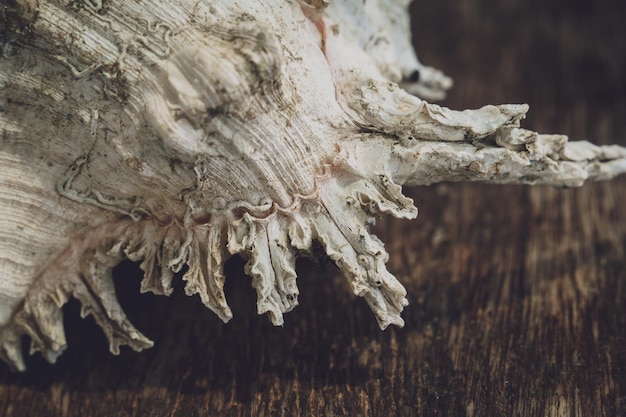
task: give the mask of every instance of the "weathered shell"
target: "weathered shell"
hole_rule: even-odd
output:
[[[420,64],[410,47],[406,1],[242,1],[153,0],[149,2],[12,0],[2,10],[3,56],[0,63],[0,349],[3,360],[22,370],[21,337],[28,334],[35,350],[53,362],[65,348],[61,306],[72,296],[83,304],[82,315],[92,314],[107,336],[114,354],[122,343],[139,350],[152,345],[127,319],[116,300],[111,271],[123,258],[141,262],[145,275],[140,290],[169,295],[174,274],[185,268],[186,294],[199,294],[203,303],[226,322],[232,315],[224,296],[223,262],[232,254],[242,254],[258,298],[258,314],[268,313],[273,324],[283,324],[282,314],[297,306],[295,258],[320,246],[345,274],[355,294],[366,298],[382,329],[390,324],[403,325],[400,313],[407,303],[403,286],[384,267],[388,257],[381,242],[367,230],[374,217],[384,214],[410,219],[418,215],[412,201],[401,194],[401,186],[464,180],[578,186],[588,178],[605,179],[626,171],[626,149],[615,146],[598,147],[586,142],[570,142],[561,135],[541,135],[518,127],[528,108],[524,105],[491,106],[458,112],[425,102],[408,92],[430,99],[442,98],[452,81],[440,72]]]

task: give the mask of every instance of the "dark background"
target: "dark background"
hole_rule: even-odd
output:
[[[226,326],[195,297],[185,297],[180,283],[171,298],[139,294],[140,271],[130,262],[119,267],[116,276],[121,302],[132,322],[157,344],[141,354],[124,349],[119,357],[109,355],[105,338],[91,318],[80,320],[78,302],[70,302],[65,309],[68,350],[53,367],[37,355],[28,359],[28,372],[16,375],[0,364],[0,416],[497,416],[626,416],[626,186],[626,177],[573,190],[538,187],[449,184],[407,190],[421,212],[414,223],[384,218],[375,228],[391,256],[388,267],[407,287],[411,304],[405,309],[406,328],[380,331],[364,300],[353,297],[332,263],[321,268],[305,260],[298,262],[300,306],[285,316],[285,327],[273,328],[266,317],[256,316],[255,296],[238,257],[228,263],[227,296],[236,316]],[[567,133],[571,138],[626,145],[626,5],[619,0],[446,0],[414,3],[414,38],[422,62],[442,69],[454,78],[455,86],[444,105],[458,109],[509,102],[531,104],[525,127],[547,133]]]

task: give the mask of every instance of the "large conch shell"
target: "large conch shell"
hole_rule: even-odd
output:
[[[0,8],[0,145],[0,350],[2,358],[17,369],[25,369],[21,348],[22,335],[30,336],[33,348],[53,363],[66,346],[61,308],[71,296],[82,302],[82,315],[92,314],[107,336],[113,354],[123,343],[137,350],[153,345],[127,319],[116,299],[111,271],[123,258],[139,262],[145,274],[140,290],[169,295],[174,274],[183,270],[186,294],[198,294],[204,304],[226,322],[233,316],[224,296],[223,262],[232,254],[242,254],[258,298],[258,314],[267,313],[275,326],[283,324],[283,314],[297,306],[295,257],[322,250],[339,266],[355,294],[366,299],[381,327],[404,324],[399,314],[407,303],[405,288],[386,270],[387,252],[367,226],[383,213],[410,220],[418,215],[412,200],[403,195],[400,187],[447,181],[473,181],[578,186],[588,179],[607,179],[626,171],[626,148],[568,141],[564,136],[538,134],[518,127],[527,105],[486,106],[477,110],[455,111],[424,101],[442,98],[452,81],[441,72],[420,63],[411,49],[406,1],[316,0],[192,0],[166,1],[82,0],[78,1],[10,0]]]

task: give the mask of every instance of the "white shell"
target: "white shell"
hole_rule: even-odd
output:
[[[7,363],[24,370],[20,338],[25,334],[32,339],[32,348],[53,362],[65,348],[61,306],[72,296],[83,304],[82,315],[92,314],[107,336],[114,354],[122,343],[139,350],[153,345],[127,319],[116,300],[111,271],[123,258],[141,262],[145,275],[140,290],[169,295],[173,276],[187,264],[185,293],[196,295],[225,322],[233,316],[224,297],[223,263],[232,253],[248,258],[246,269],[258,294],[258,314],[267,313],[275,326],[283,324],[283,314],[297,306],[295,259],[318,242],[343,272],[355,294],[366,298],[381,327],[404,324],[399,314],[407,303],[403,286],[386,270],[387,252],[366,225],[382,213],[409,219],[418,214],[410,199],[402,195],[401,186],[460,180],[577,186],[589,179],[607,179],[626,171],[626,149],[616,146],[599,147],[586,142],[568,142],[565,136],[537,134],[518,127],[528,108],[524,105],[487,106],[477,110],[454,111],[421,100],[442,98],[453,83],[442,72],[422,65],[411,50],[406,1],[360,0],[260,1],[195,0],[134,2],[119,0],[50,1],[14,0],[3,10],[7,33],[0,69],[0,354]]]

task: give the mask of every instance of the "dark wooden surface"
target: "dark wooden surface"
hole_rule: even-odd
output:
[[[626,416],[626,178],[572,190],[472,184],[450,184],[409,190],[421,212],[418,220],[411,223],[389,219],[381,221],[376,228],[391,256],[388,266],[407,287],[411,303],[405,311],[406,328],[381,332],[363,300],[354,298],[332,264],[322,269],[305,261],[299,263],[300,306],[286,317],[284,328],[272,328],[267,318],[255,315],[255,296],[239,258],[229,263],[227,293],[236,317],[225,326],[194,298],[185,297],[179,284],[172,298],[138,295],[139,273],[132,263],[120,267],[116,277],[123,304],[133,322],[157,343],[154,348],[139,354],[125,349],[119,357],[109,355],[103,335],[90,318],[81,321],[76,301],[65,308],[69,349],[53,367],[37,355],[28,360],[29,372],[17,375],[0,365],[0,416],[556,416]],[[526,102],[532,106],[525,126],[548,133],[563,132],[573,138],[626,144],[626,8],[621,0],[449,0],[414,4],[416,45],[424,62],[445,69],[457,82],[445,105],[458,109],[491,103]]]

